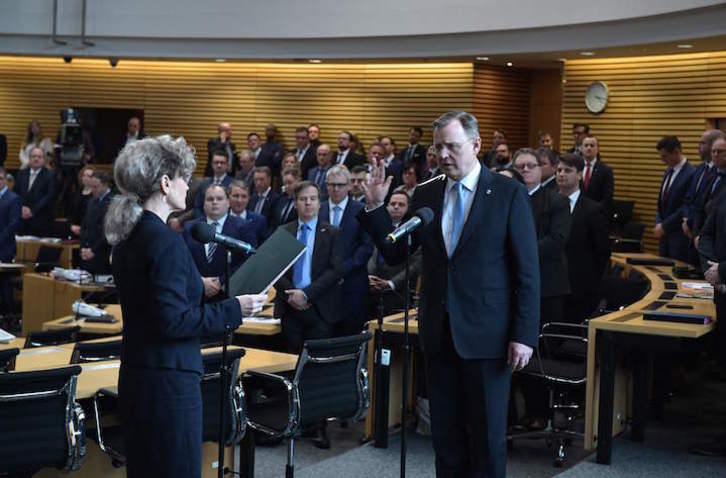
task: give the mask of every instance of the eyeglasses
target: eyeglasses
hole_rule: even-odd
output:
[[[514,165],[514,169],[521,171],[526,170],[524,169],[532,170],[540,166],[539,165],[538,163],[523,163],[525,164],[520,164]]]
[[[347,184],[349,183],[333,183],[327,182],[329,183],[326,183],[327,188],[343,188],[349,185]]]

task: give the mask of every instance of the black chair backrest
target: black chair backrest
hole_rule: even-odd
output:
[[[0,468],[3,472],[18,473],[30,473],[44,467],[54,466],[60,469],[69,470],[79,465],[85,452],[85,441],[83,423],[75,419],[81,417],[75,402],[75,390],[77,377],[82,370],[78,365],[64,368],[23,372],[13,372],[0,374],[0,454]]]
[[[34,331],[29,333],[25,343],[24,348],[32,348],[36,347],[57,345],[75,342],[77,339],[78,332],[80,331],[80,326],[75,326],[67,328],[55,330],[41,331]]]
[[[613,199],[610,207],[611,217],[611,222],[618,227],[621,227],[631,221],[633,216],[634,201]]]
[[[361,378],[361,369],[363,365],[363,351],[370,336],[369,332],[356,335],[329,339],[309,340],[305,342],[297,364],[294,380],[299,391],[300,407],[300,426],[304,428],[327,418],[355,418],[368,406]]]
[[[222,352],[213,352],[211,353],[203,353],[202,357],[204,370],[201,387],[203,406],[203,441],[209,441],[218,442],[219,434],[220,380],[220,368],[222,361]],[[246,350],[239,348],[227,350],[227,362],[230,368],[231,383],[228,389],[228,398],[225,402],[225,434],[227,445],[231,445],[242,438],[246,424],[246,419],[244,403],[240,403],[244,398],[241,392],[241,385],[238,380],[240,358],[244,356]],[[239,415],[236,409],[241,410]]]
[[[36,263],[51,264],[58,264],[63,250],[61,247],[56,247],[44,245],[40,245],[36,258]]]
[[[15,359],[19,352],[19,348],[12,348],[10,349],[0,350],[0,373],[4,372],[8,372],[14,370],[15,366]]]
[[[74,347],[71,357],[70,364],[75,364],[100,361],[120,359],[121,353],[122,339],[99,342],[77,342]]]

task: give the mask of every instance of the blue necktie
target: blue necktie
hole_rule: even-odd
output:
[[[341,209],[338,205],[333,208],[334,215],[333,216],[333,226],[338,227],[339,227],[341,216]]]
[[[294,266],[293,275],[293,281],[296,287],[299,287],[303,280],[304,276],[304,270],[305,262],[307,255],[307,251],[305,251],[296,262]],[[301,224],[298,235],[298,241],[302,243],[305,247],[307,245],[307,241],[309,226],[306,224]]]
[[[451,235],[449,257],[451,257],[457,246],[462,230],[465,218],[465,207],[464,186],[458,181],[452,189],[456,188],[456,201],[454,205],[453,216],[453,221]]]

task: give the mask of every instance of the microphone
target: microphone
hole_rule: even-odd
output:
[[[394,243],[398,240],[410,234],[415,230],[422,225],[427,225],[434,219],[434,214],[431,208],[427,207],[423,207],[416,211],[413,217],[401,225],[386,237],[386,243]]]
[[[221,234],[216,233],[216,228],[204,222],[197,222],[191,229],[191,234],[194,239],[202,243],[216,242],[234,250],[242,251],[248,254],[256,253],[256,249],[250,244],[240,240]]]

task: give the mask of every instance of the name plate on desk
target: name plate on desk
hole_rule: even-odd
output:
[[[712,317],[705,315],[680,313],[676,312],[649,312],[643,311],[643,320],[683,323],[701,325],[706,325],[712,322]]]

